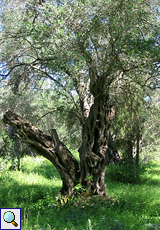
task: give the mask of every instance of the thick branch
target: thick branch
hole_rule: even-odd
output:
[[[71,194],[72,192],[72,188],[76,182],[79,178],[78,172],[79,168],[78,162],[67,148],[59,139],[58,135],[55,129],[52,130],[52,136],[47,135],[45,134],[40,130],[34,126],[27,120],[22,118],[16,114],[10,111],[9,111],[4,115],[3,122],[5,123],[15,127],[20,133],[21,134],[17,137],[27,144],[41,155],[51,161],[58,171],[61,177],[63,182],[63,186],[61,192],[64,194]]]

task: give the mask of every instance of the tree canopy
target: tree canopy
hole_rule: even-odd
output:
[[[14,5],[11,1],[3,1],[1,44],[1,74],[2,78],[9,76],[12,70],[12,78],[9,79],[15,85],[22,84],[23,86],[31,81],[34,85],[41,78],[48,77],[65,90],[72,98],[74,89],[78,94],[81,102],[89,92],[94,96],[109,90],[118,85],[121,79],[127,78],[142,86],[149,84],[153,81],[152,77],[156,69],[159,62],[159,45],[158,29],[159,23],[156,17],[156,2],[134,0],[136,1],[84,1],[63,1],[58,5],[59,1],[47,1],[41,4],[37,1],[14,1]],[[94,92],[97,77],[105,79],[105,84],[98,89],[98,92]],[[155,75],[154,81],[157,80]]]

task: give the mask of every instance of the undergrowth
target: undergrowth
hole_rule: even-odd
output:
[[[96,196],[90,197],[87,195],[85,189],[78,185],[75,188],[73,197],[61,197],[58,191],[60,190],[62,183],[57,171],[49,161],[41,157],[24,157],[21,161],[21,171],[9,171],[9,162],[5,164],[5,169],[0,172],[0,208],[21,208],[22,224],[22,230],[78,230],[85,230],[89,229],[98,230],[111,230],[118,229],[131,230],[129,229],[137,230],[160,229],[160,161],[146,167],[143,178],[147,180],[142,180],[141,183],[124,183],[117,180],[116,181],[110,178],[107,170],[106,183],[108,197],[101,198]],[[81,197],[78,195],[81,193]]]
[[[148,163],[150,164],[143,164],[141,163],[137,168],[137,165],[135,164],[130,165],[122,164],[118,165],[114,164],[110,164],[109,166],[106,166],[106,171],[107,177],[111,178],[110,179],[110,180],[115,181],[126,183],[130,183],[134,184],[138,183],[142,183],[147,180],[148,180],[150,175],[147,174],[148,170],[149,170],[154,167],[154,163],[152,162]]]

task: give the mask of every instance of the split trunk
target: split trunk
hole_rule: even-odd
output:
[[[79,168],[79,163],[74,157],[65,145],[61,142],[55,129],[52,130],[52,135],[50,136],[45,134],[40,130],[34,126],[27,120],[22,118],[13,112],[9,111],[4,115],[3,122],[12,126],[16,128],[20,132],[17,136],[21,141],[26,143],[28,146],[37,151],[37,153],[43,156],[49,160],[55,166],[61,177],[63,183],[61,191],[61,194],[66,195],[71,195],[73,191],[74,185],[79,182],[86,188],[89,194],[102,195],[106,195],[105,174],[105,154],[107,150],[108,146],[109,130],[114,113],[113,109],[108,107],[105,102],[105,98],[101,98],[97,97],[95,101],[90,110],[89,116],[83,126],[82,139],[82,145],[79,150],[80,158],[80,171]]]

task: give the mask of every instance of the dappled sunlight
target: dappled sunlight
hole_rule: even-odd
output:
[[[19,171],[12,171],[4,170],[0,175],[0,207],[5,207],[3,208],[10,207],[23,207],[25,202],[26,203],[31,204],[39,202],[39,200],[46,200],[46,198],[49,194],[53,194],[53,196],[60,190],[61,186],[61,180],[57,179],[56,177],[52,177],[52,174],[48,179],[45,175],[45,170],[41,171],[40,173],[36,172],[34,172],[34,167],[38,167],[36,163],[38,162],[39,168],[41,164],[41,158],[35,161],[31,161],[35,158],[28,157],[22,161],[22,166],[23,170]],[[23,163],[24,161],[29,163],[28,164],[26,169],[25,171],[26,163],[24,166]],[[52,166],[51,164],[53,172],[55,171],[53,164]],[[52,170],[48,172],[52,173]],[[10,199],[7,198],[10,197]]]

